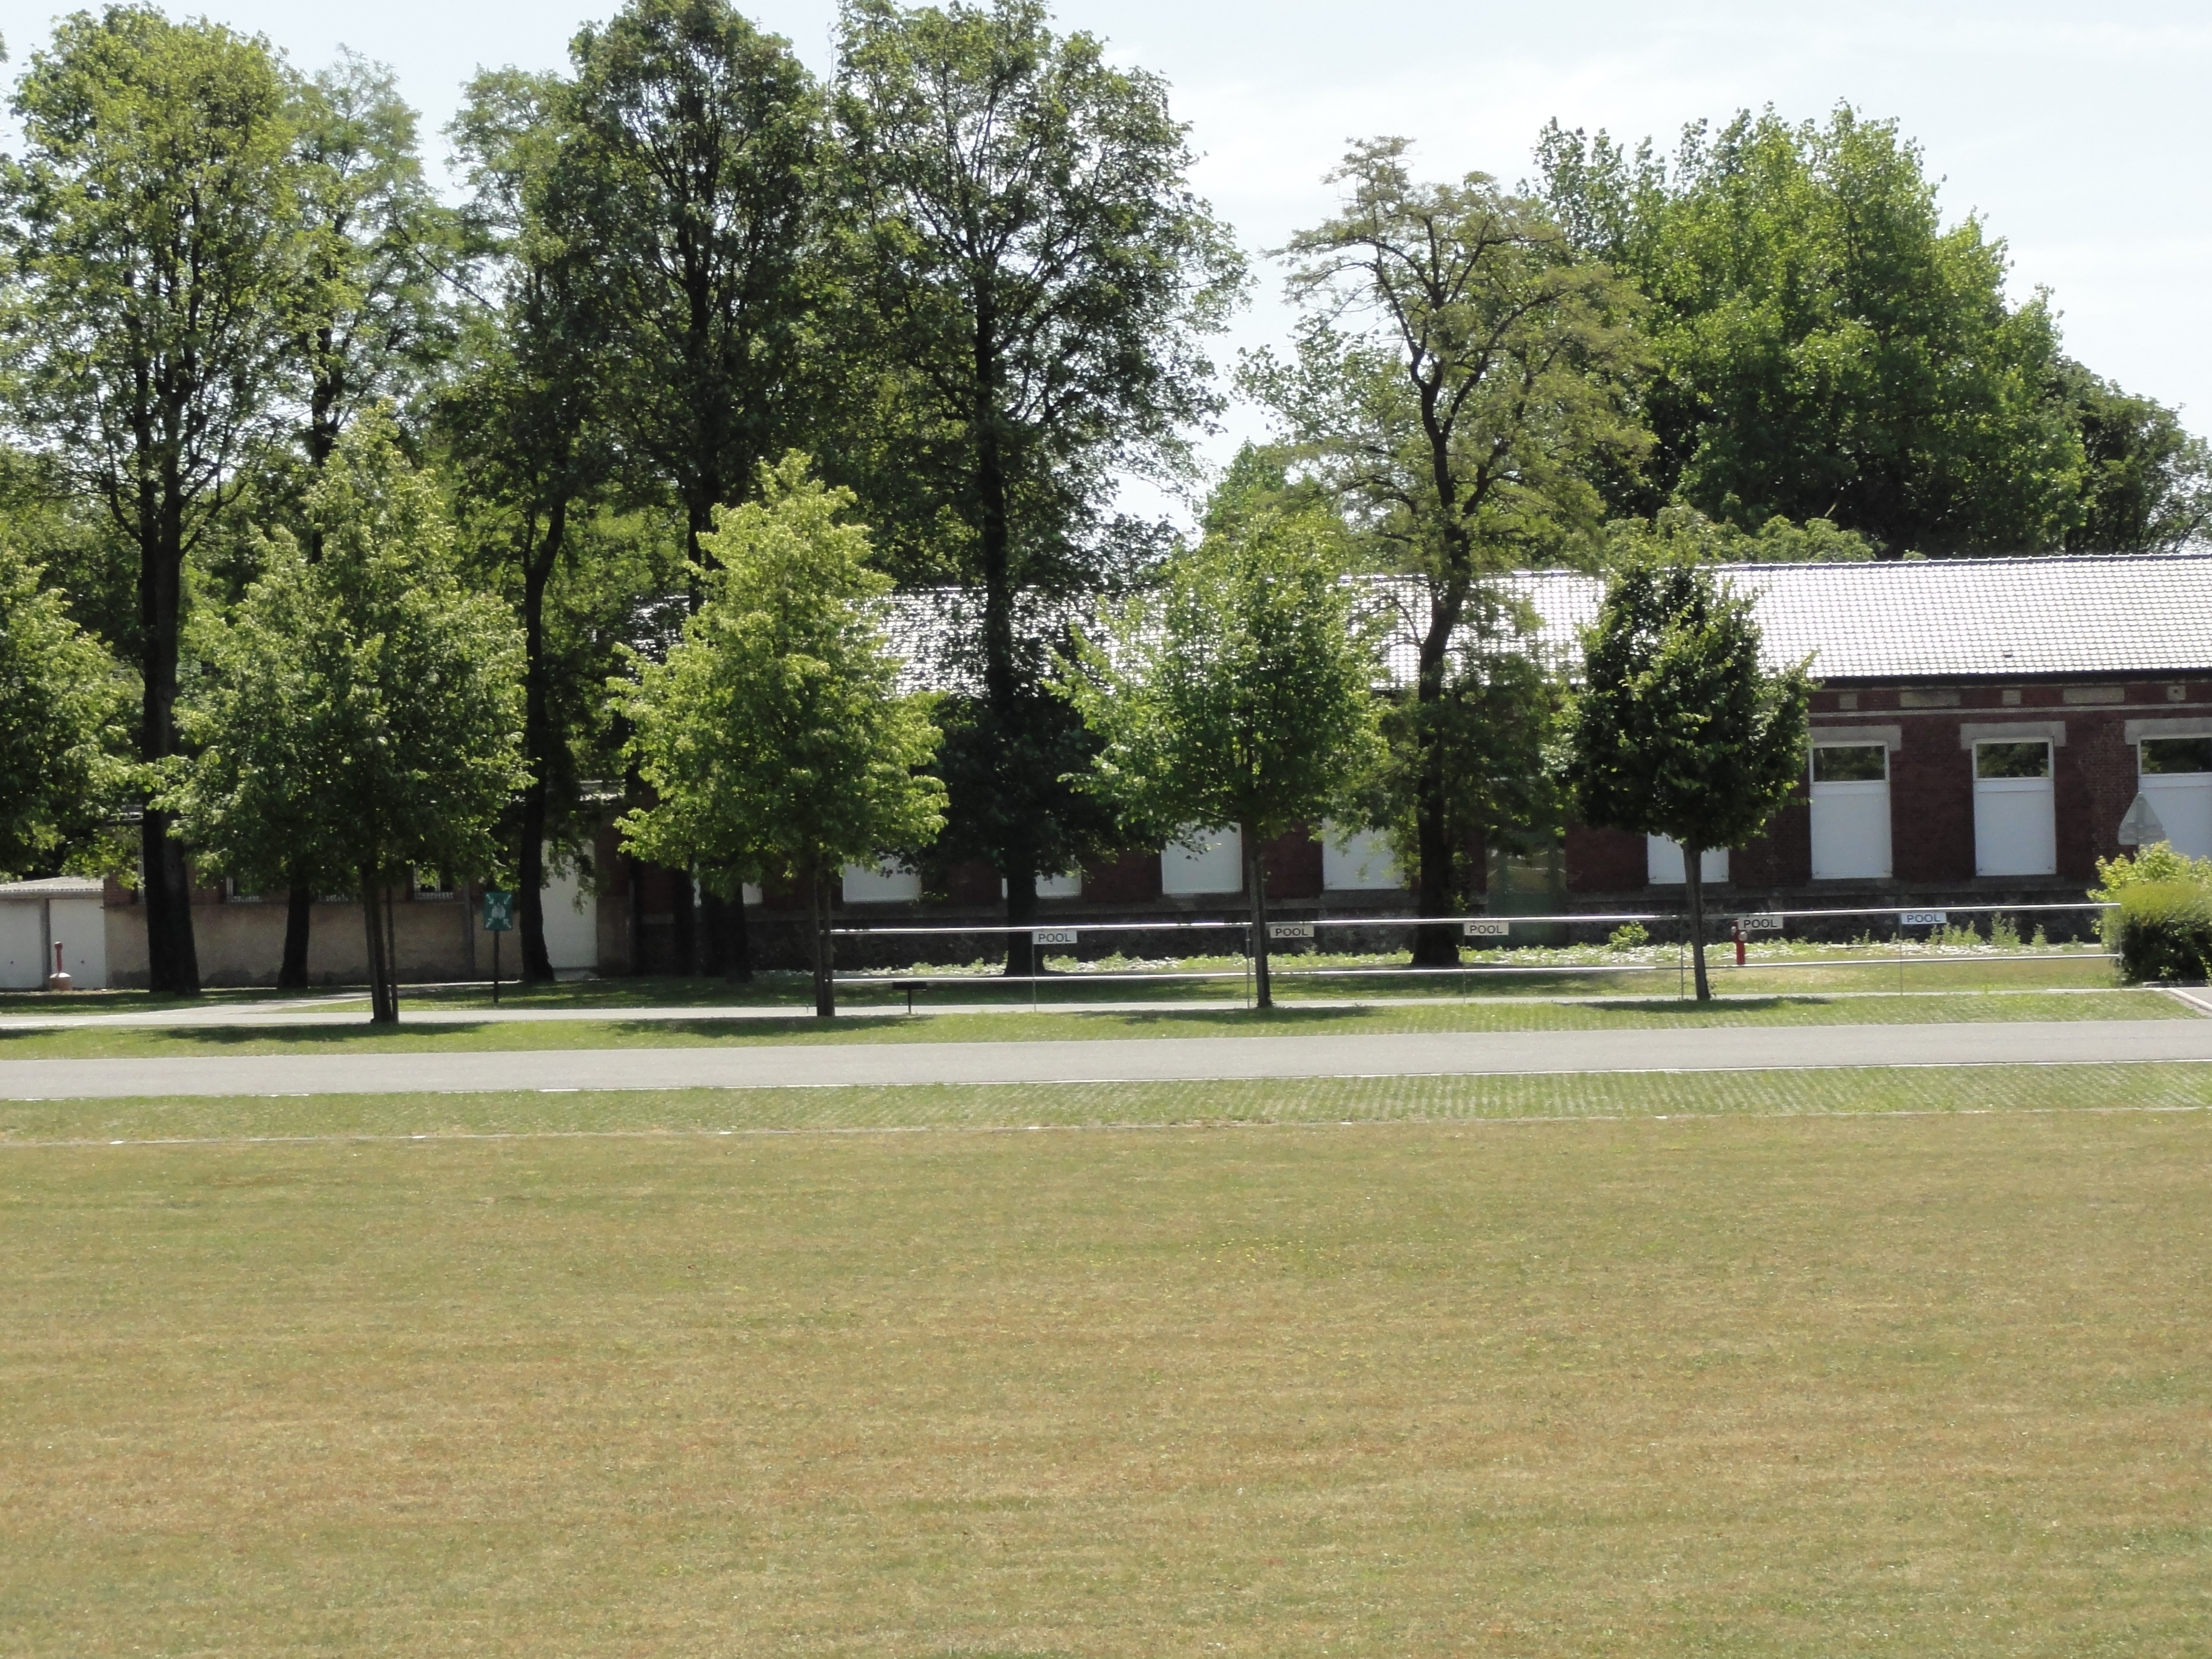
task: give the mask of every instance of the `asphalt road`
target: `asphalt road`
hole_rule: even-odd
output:
[[[2212,1020],[2166,1020],[1632,1030],[1178,1038],[447,1053],[385,1053],[147,1059],[31,1060],[0,1062],[0,1099],[191,1096],[1202,1080],[1242,1079],[1699,1071],[2212,1060]]]

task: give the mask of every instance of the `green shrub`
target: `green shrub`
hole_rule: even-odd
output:
[[[1607,948],[1615,951],[1625,951],[1642,947],[1648,944],[1650,936],[1646,928],[1640,923],[1631,921],[1616,927],[1608,937]]]
[[[2212,975],[2212,884],[2197,881],[2131,881],[2117,887],[2118,909],[2106,913],[2105,933],[2108,947],[2118,951],[2124,976],[2134,981],[2202,981]]]
[[[2118,900],[2127,887],[2140,884],[2189,884],[2212,889],[2212,860],[2192,860],[2177,852],[2169,843],[2160,842],[2142,848],[2132,857],[2126,855],[2097,861],[2097,872],[2101,886],[2088,892],[2090,899],[2107,902]]]
[[[2016,923],[2012,917],[2003,913],[1996,913],[1990,918],[1989,939],[1991,945],[1998,949],[2015,950],[2021,947],[2021,941]]]

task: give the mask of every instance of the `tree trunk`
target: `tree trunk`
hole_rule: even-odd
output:
[[[642,875],[646,866],[632,854],[622,854],[625,861],[628,880],[628,902],[626,908],[626,928],[629,953],[629,972],[632,976],[643,976],[647,971],[644,953]]]
[[[142,491],[141,610],[143,693],[140,758],[155,764],[177,753],[179,744],[174,718],[181,617],[182,508],[179,490],[172,478],[157,496],[150,485]],[[147,936],[149,988],[156,994],[192,996],[201,990],[190,900],[190,878],[181,844],[171,835],[173,815],[149,806],[142,818],[143,896]]]
[[[1443,919],[1455,913],[1453,890],[1454,853],[1447,791],[1443,720],[1438,717],[1445,694],[1449,647],[1465,605],[1468,577],[1455,574],[1431,590],[1429,623],[1419,642],[1416,686],[1419,769],[1416,786],[1415,903],[1418,916]],[[1461,929],[1439,921],[1416,929],[1412,964],[1427,969],[1459,967]]]
[[[388,981],[387,1000],[392,1021],[396,1023],[399,1017],[399,970],[397,958],[393,884],[387,881],[384,892],[386,970]]]
[[[723,902],[721,914],[723,931],[721,962],[724,978],[732,982],[750,983],[754,976],[750,951],[750,930],[742,880],[738,881],[733,896]]]
[[[1245,879],[1249,896],[1249,927],[1251,931],[1256,1007],[1264,1010],[1273,1008],[1265,881],[1265,853],[1255,825],[1240,824],[1240,836],[1244,850]]]
[[[831,948],[829,929],[827,884],[819,869],[811,866],[803,874],[802,882],[806,892],[806,912],[810,945],[810,961],[817,1017],[830,1018],[836,1014]]]
[[[526,702],[525,750],[531,773],[522,800],[521,842],[517,875],[520,976],[525,983],[550,983],[555,977],[545,939],[543,892],[545,878],[544,852],[549,810],[549,781],[554,741],[544,653],[544,605],[546,591],[565,543],[567,501],[556,498],[548,511],[545,535],[538,546],[524,546],[523,618],[526,649]]]
[[[1007,874],[1005,878],[1006,890],[1006,909],[1007,927],[1018,930],[1006,934],[1005,975],[1014,977],[1034,977],[1041,963],[1031,928],[1035,920],[1037,903],[1037,884],[1034,871]]]
[[[697,904],[694,881],[690,871],[671,868],[672,972],[679,977],[690,977],[697,972]]]
[[[286,930],[277,983],[280,989],[302,989],[308,985],[308,958],[314,889],[308,884],[295,883],[288,892]]]
[[[699,904],[700,934],[699,961],[701,975],[709,977],[722,977],[726,963],[725,946],[727,931],[726,902],[703,878],[700,881]]]
[[[1711,994],[1706,963],[1702,872],[1702,848],[1686,846],[1682,848],[1686,884],[1690,906],[1695,1000],[1701,1004],[1711,1001]]]
[[[397,1023],[397,1007],[389,993],[389,975],[386,955],[387,935],[378,920],[377,878],[373,865],[364,862],[360,870],[361,891],[367,939],[368,969],[372,1001],[372,1024],[383,1024]]]

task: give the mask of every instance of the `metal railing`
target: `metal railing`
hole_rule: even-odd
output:
[[[1719,975],[1893,966],[1902,991],[1910,966],[1967,961],[1966,951],[1907,951],[1916,929],[1937,939],[1959,926],[1956,918],[2097,914],[2116,907],[2107,902],[2085,901],[2057,903],[1896,906],[1719,911],[1706,916],[1709,973]],[[1425,917],[1367,915],[1275,921],[1267,924],[1272,947],[1319,944],[1321,930],[1456,928],[1462,945],[1510,948],[1516,931],[1658,925],[1681,934],[1674,943],[1675,963],[1463,962],[1455,965],[1299,965],[1304,951],[1270,948],[1270,977],[1279,980],[1425,979],[1468,987],[1483,979],[1676,974],[1678,995],[1686,994],[1690,962],[1689,916],[1677,910]],[[1252,975],[1252,924],[1245,919],[1109,921],[1072,920],[1019,927],[1003,924],[844,926],[829,929],[832,939],[869,939],[1030,937],[1035,950],[1073,949],[1085,936],[1214,936],[1243,958],[1241,968],[1221,969],[1117,969],[1006,974],[932,974],[921,967],[833,975],[837,986],[852,988],[1030,988],[1034,1006],[1038,986],[1244,981],[1248,1001]],[[1791,922],[1832,924],[1859,918],[1889,919],[1889,939],[1837,945],[1862,955],[1712,961],[1711,946],[1729,946],[1741,927],[1747,939],[1789,936]],[[1977,959],[2007,963],[2116,960],[2109,950],[2007,950]]]

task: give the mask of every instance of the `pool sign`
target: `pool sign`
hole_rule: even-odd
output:
[[[1032,930],[1032,943],[1036,945],[1054,945],[1073,946],[1078,943],[1078,934],[1076,930]]]
[[[1948,927],[1948,912],[1944,910],[1902,911],[1899,924],[1903,927]]]
[[[1779,914],[1760,913],[1746,915],[1738,917],[1738,924],[1745,933],[1784,931],[1784,919]]]
[[[1316,937],[1315,925],[1308,923],[1277,922],[1268,924],[1268,936],[1271,940],[1310,940]]]
[[[1501,920],[1468,921],[1463,927],[1463,936],[1469,938],[1503,938],[1510,935],[1510,923]]]
[[[511,890],[487,890],[482,894],[483,930],[495,933],[514,930],[515,894]]]

